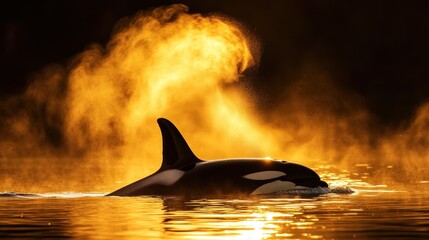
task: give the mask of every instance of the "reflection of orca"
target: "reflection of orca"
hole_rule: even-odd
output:
[[[178,130],[169,120],[160,118],[158,122],[161,130],[163,142],[163,160],[161,168],[153,174],[109,194],[108,196],[165,195],[194,196],[218,196],[234,194],[249,194],[253,195],[260,194],[268,194],[295,189],[299,189],[309,187],[328,187],[327,182],[321,181],[317,173],[310,169],[304,166],[280,160],[262,159],[230,159],[207,161],[203,161],[195,156]]]

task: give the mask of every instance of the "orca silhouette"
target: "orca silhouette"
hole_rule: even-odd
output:
[[[176,127],[168,120],[160,117],[157,121],[162,133],[163,157],[162,165],[158,171],[151,175],[115,191],[106,196],[125,196],[156,195],[163,196],[167,195],[180,196],[207,196],[244,195],[271,194],[284,191],[305,188],[324,187],[328,187],[327,183],[321,180],[317,173],[306,167],[298,164],[280,160],[268,159],[227,159],[207,161],[203,161],[196,157],[189,147],[185,140]]]

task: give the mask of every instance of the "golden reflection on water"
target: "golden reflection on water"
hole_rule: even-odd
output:
[[[331,186],[345,184],[357,191],[351,195],[334,188],[331,193],[319,195],[279,195],[222,199],[185,199],[177,197],[105,197],[101,194],[83,193],[63,193],[31,195],[21,195],[5,194],[0,200],[0,237],[66,237],[90,239],[248,239],[385,239],[428,239],[429,225],[429,193],[426,182],[410,185],[407,190],[398,190],[392,186],[384,184],[371,184],[353,174],[354,170],[348,171],[336,170],[332,167],[325,166],[318,169],[322,176]]]
[[[291,201],[286,204],[280,199],[274,198],[270,199],[236,200],[204,200],[192,201],[192,205],[197,207],[192,211],[196,214],[193,217],[194,224],[184,226],[183,215],[189,214],[189,212],[177,211],[170,215],[171,220],[167,223],[171,232],[180,233],[193,231],[190,238],[199,239],[259,239],[293,237],[296,233],[289,232],[289,230],[312,230],[314,223],[319,220],[315,214],[303,215],[303,209],[314,209],[316,206],[307,205],[302,202],[307,200],[299,199],[290,199]],[[312,238],[317,238],[321,235],[315,235],[310,232],[304,232],[300,235]],[[175,235],[171,237],[179,237]]]

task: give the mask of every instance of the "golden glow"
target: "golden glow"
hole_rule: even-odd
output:
[[[268,132],[264,132],[253,111],[245,90],[231,85],[240,80],[240,74],[258,60],[253,57],[251,43],[236,24],[226,18],[187,13],[187,6],[173,5],[138,14],[120,25],[105,49],[99,45],[93,45],[74,58],[67,70],[57,67],[46,68],[28,89],[22,99],[29,99],[35,107],[45,107],[41,125],[30,113],[13,116],[9,121],[15,142],[1,141],[9,149],[2,155],[11,160],[18,152],[30,157],[27,172],[42,166],[43,170],[36,174],[45,182],[39,189],[62,189],[71,187],[79,189],[111,185],[104,190],[112,190],[122,184],[150,174],[160,166],[162,149],[159,130],[155,120],[160,117],[168,118],[178,126],[198,156],[207,159],[240,156],[263,156],[272,151],[275,142]],[[46,124],[59,137],[53,140],[61,143],[58,153],[47,144],[52,136],[42,134]],[[37,163],[32,155],[36,151],[41,152],[42,160]],[[74,183],[59,180],[64,174],[74,179]],[[23,185],[28,186],[23,178]],[[14,183],[14,190],[19,186]]]
[[[370,115],[353,95],[334,85],[330,75],[313,63],[305,64],[302,76],[280,89],[279,99],[271,109],[257,109],[250,92],[238,83],[244,71],[258,62],[257,44],[250,36],[246,36],[239,25],[228,19],[214,15],[189,14],[184,5],[173,5],[139,13],[130,19],[121,21],[106,48],[95,43],[73,59],[66,68],[57,65],[49,66],[39,73],[23,95],[1,102],[0,109],[8,115],[0,120],[6,128],[1,129],[1,164],[9,167],[0,169],[3,177],[1,185],[4,189],[31,191],[48,191],[70,189],[82,191],[109,191],[154,172],[161,163],[161,137],[155,120],[161,116],[172,120],[179,128],[196,154],[204,159],[251,156],[256,157],[273,156],[313,167],[331,163],[339,168],[358,168],[361,170],[351,173],[363,179],[370,177],[369,169],[362,170],[362,165],[385,169],[375,173],[382,177],[386,175],[399,176],[397,180],[421,178],[427,175],[426,161],[429,154],[429,104],[423,104],[407,129],[373,137]],[[331,181],[336,182],[335,176],[331,176]]]

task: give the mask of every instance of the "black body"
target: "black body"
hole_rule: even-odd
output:
[[[195,156],[178,130],[169,120],[160,118],[158,122],[161,129],[163,140],[163,160],[161,168],[153,174],[118,190],[109,194],[109,196],[165,195],[186,196],[221,196],[235,194],[233,195],[267,194],[285,190],[308,187],[327,187],[326,182],[322,181],[316,172],[304,166],[297,164],[279,160],[267,159],[232,159],[205,161],[200,160]]]

